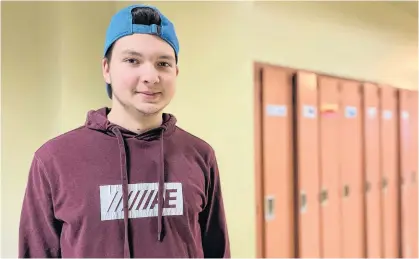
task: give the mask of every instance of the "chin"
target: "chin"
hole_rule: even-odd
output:
[[[165,107],[160,105],[154,104],[145,104],[140,105],[136,105],[134,106],[137,111],[143,114],[148,116],[155,115],[161,113],[164,108]]]

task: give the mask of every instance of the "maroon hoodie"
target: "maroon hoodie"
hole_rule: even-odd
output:
[[[103,108],[96,111],[89,111],[85,125],[47,142],[35,152],[30,171],[22,209],[19,233],[19,257],[157,257],[161,258],[180,257],[210,257],[215,258],[230,257],[229,239],[226,224],[218,169],[214,151],[206,142],[177,127],[175,116],[164,113],[161,127],[138,135],[109,122],[107,116],[109,109]]]

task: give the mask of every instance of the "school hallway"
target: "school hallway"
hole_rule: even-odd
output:
[[[207,1],[198,2],[157,1],[144,3],[156,6],[173,22],[180,42],[179,67],[175,97],[166,110],[176,116],[178,126],[206,141],[214,148],[217,157],[231,246],[231,256],[242,258],[269,257],[294,258],[299,257],[418,258],[418,193],[417,189],[418,151],[417,125],[418,51],[418,2],[412,2],[245,1]],[[30,166],[34,152],[48,140],[84,124],[88,110],[110,105],[101,69],[105,33],[110,19],[116,11],[135,2],[35,2],[1,1],[2,37],[1,174],[1,257],[17,257],[19,221]]]

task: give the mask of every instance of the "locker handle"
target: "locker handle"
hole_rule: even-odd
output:
[[[307,198],[305,192],[302,191],[300,195],[301,200],[300,201],[300,207],[301,205],[300,210],[301,212],[305,212],[307,209]]]
[[[402,176],[400,176],[400,185],[403,186],[405,185],[405,178]]]
[[[411,178],[412,177],[411,179],[413,184],[414,183],[416,182],[416,171],[414,171],[413,170]]]
[[[346,185],[344,186],[343,195],[344,197],[348,197],[350,192],[350,189],[348,185]]]
[[[371,183],[368,181],[367,180],[365,187],[366,192],[369,192],[371,189]]]
[[[274,217],[274,197],[272,196],[266,196],[265,199],[265,205],[266,207],[265,212],[266,210],[265,216],[266,220],[272,220]]]
[[[387,178],[384,177],[382,180],[382,189],[386,189],[388,184],[388,182]]]
[[[326,202],[328,198],[328,191],[325,189],[323,189],[320,194],[320,203],[322,204],[326,203]]]

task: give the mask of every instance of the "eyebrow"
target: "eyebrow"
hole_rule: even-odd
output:
[[[137,56],[141,56],[139,57],[143,56],[142,54],[133,50],[127,50],[123,51],[123,54],[127,54]]]
[[[134,56],[142,57],[144,56],[140,53],[136,51],[132,50],[127,50],[123,51],[123,54],[133,55]],[[173,56],[169,55],[162,55],[158,57],[160,58],[158,59],[163,59],[173,61],[175,61],[175,58]]]
[[[163,59],[171,61],[175,61],[175,58],[172,56],[167,55],[163,55],[159,57],[159,59]]]

